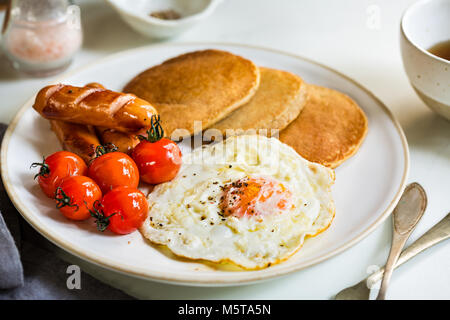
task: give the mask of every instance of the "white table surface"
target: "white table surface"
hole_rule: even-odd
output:
[[[173,41],[213,41],[242,43],[275,48],[301,55],[325,64],[344,73],[358,81],[374,93],[392,110],[404,129],[410,146],[411,164],[409,182],[417,181],[424,186],[429,198],[427,211],[408,243],[416,239],[450,211],[450,123],[429,110],[413,91],[403,70],[399,49],[399,23],[402,12],[415,1],[407,0],[343,0],[339,1],[327,0],[225,0],[208,19]],[[360,281],[373,265],[383,265],[388,254],[391,240],[391,222],[389,218],[369,236],[340,255],[302,271],[262,283],[243,286],[219,288],[185,287],[140,280],[94,266],[58,249],[57,253],[69,262],[80,265],[82,270],[138,298],[165,299],[328,299],[341,289]],[[74,69],[94,60],[119,51],[148,44],[153,42],[137,34],[120,20],[119,16],[102,0],[77,0],[81,7],[85,39],[84,45],[70,69]],[[438,245],[419,255],[396,271],[391,282],[388,299],[450,299],[450,241]],[[22,104],[42,87],[55,78],[31,79],[16,74],[4,60],[0,57],[0,122],[9,122]],[[379,25],[374,18],[372,12],[379,13]]]

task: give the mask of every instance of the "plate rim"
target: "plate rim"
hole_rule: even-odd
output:
[[[188,280],[182,275],[166,275],[162,272],[148,271],[127,266],[111,260],[100,259],[93,254],[86,253],[81,249],[49,231],[46,227],[33,217],[33,214],[15,193],[14,188],[7,171],[7,152],[11,137],[19,121],[35,99],[35,95],[25,102],[17,112],[8,126],[3,139],[0,152],[1,175],[5,189],[12,203],[24,219],[37,231],[48,240],[62,249],[82,259],[101,267],[131,276],[148,280],[181,285],[206,286],[223,286],[249,284],[289,274],[315,265],[339,254],[353,246],[373,232],[390,214],[400,199],[407,182],[410,166],[409,149],[406,137],[400,124],[387,106],[373,93],[354,79],[328,66],[297,54],[292,53],[277,49],[256,45],[243,44],[230,42],[177,42],[175,43],[161,43],[142,46],[125,50],[102,57],[75,69],[65,73],[50,83],[57,83],[71,76],[81,72],[97,64],[136,52],[148,50],[159,47],[208,46],[225,46],[238,47],[270,52],[292,57],[324,68],[346,79],[370,96],[381,108],[392,122],[399,135],[403,147],[404,167],[402,179],[395,195],[387,207],[375,221],[356,236],[331,252],[315,258],[304,264],[293,265],[288,268],[265,274],[253,273],[249,271],[244,272],[239,276],[215,280],[199,278]]]

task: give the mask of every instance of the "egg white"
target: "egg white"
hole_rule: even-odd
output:
[[[276,139],[256,135],[231,137],[224,141],[198,149],[183,157],[183,164],[177,177],[172,181],[158,185],[149,196],[149,214],[140,231],[145,237],[154,243],[166,245],[174,254],[193,259],[201,259],[216,262],[228,261],[247,269],[263,268],[285,260],[299,249],[307,236],[313,236],[328,228],[334,216],[335,210],[330,188],[334,182],[334,171],[319,164],[310,162],[298,155],[293,149]],[[225,184],[247,177],[259,177],[278,180],[291,192],[293,207],[280,214],[272,214],[240,217],[222,215],[219,205]]]

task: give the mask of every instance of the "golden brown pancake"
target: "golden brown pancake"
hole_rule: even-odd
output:
[[[218,129],[224,134],[230,129],[243,133],[249,130],[267,129],[269,136],[272,130],[282,130],[297,117],[304,106],[306,101],[306,85],[300,77],[288,72],[272,69],[260,67],[260,72],[261,78],[258,90],[248,103],[234,111],[224,119],[213,125],[211,128]],[[228,131],[228,134],[232,133]]]
[[[225,51],[215,50],[203,50],[184,54],[166,61],[141,73],[129,82],[124,88],[125,92],[133,93],[146,100],[158,109],[166,135],[170,137],[176,129],[186,129],[185,133],[178,131],[179,136],[186,136],[194,134],[209,127],[218,121],[224,118],[230,113],[250,100],[258,88],[260,79],[259,70],[251,61]],[[202,121],[202,128],[194,128],[194,121]]]
[[[294,148],[300,155],[310,161],[319,163],[328,167],[334,168],[350,157],[357,151],[363,140],[367,132],[368,124],[366,116],[359,106],[347,95],[331,89],[314,85],[307,85],[308,101],[300,114],[287,128],[280,132],[280,140]]]

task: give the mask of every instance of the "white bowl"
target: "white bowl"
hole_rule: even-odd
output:
[[[123,20],[135,30],[144,35],[153,38],[168,38],[179,34],[187,30],[201,20],[210,15],[222,0],[106,0],[119,14]],[[160,19],[150,16],[151,12],[172,9],[181,15],[181,19],[171,20],[166,20]]]
[[[400,39],[402,57],[405,70],[414,89],[422,100],[433,110],[444,117],[450,120],[450,62],[426,51],[431,47],[437,43],[450,40],[450,0],[423,0],[416,3],[409,7],[403,16],[401,22],[401,41]]]

